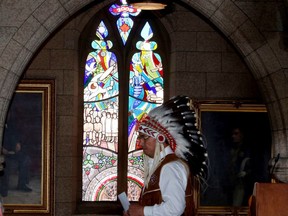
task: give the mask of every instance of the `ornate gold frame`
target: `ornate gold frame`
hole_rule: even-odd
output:
[[[267,112],[265,105],[256,103],[252,101],[221,101],[193,101],[192,103],[194,107],[197,111],[198,121],[198,126],[201,131],[203,126],[201,120],[201,116],[203,112],[244,112],[248,113],[248,112],[252,113]],[[208,216],[215,215],[248,215],[248,206],[239,207],[227,206],[207,206],[201,205],[200,196],[201,191],[200,190],[200,184],[196,185],[197,190],[194,196],[196,201],[197,215],[210,215]]]
[[[36,103],[43,103],[39,106],[42,106],[42,110],[40,114],[42,117],[42,122],[35,126],[40,127],[39,131],[41,131],[42,140],[40,154],[37,156],[41,158],[41,170],[39,173],[41,177],[40,180],[40,190],[41,188],[39,203],[19,204],[15,202],[10,203],[6,203],[4,198],[4,210],[5,215],[22,215],[37,215],[42,214],[49,215],[53,215],[54,183],[53,177],[53,173],[54,165],[53,160],[54,148],[53,150],[54,142],[54,98],[54,80],[22,80],[17,87],[15,94],[32,94],[41,95],[39,100],[38,96]],[[33,124],[33,119],[31,119],[31,124]]]

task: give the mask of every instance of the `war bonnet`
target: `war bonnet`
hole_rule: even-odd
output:
[[[195,110],[191,104],[191,99],[186,96],[176,96],[165,102],[160,106],[155,108],[142,118],[138,127],[138,131],[154,138],[160,143],[168,142],[172,149],[179,158],[181,158],[187,162],[193,175],[201,178],[205,178],[207,171],[207,152],[200,132],[197,126],[196,118],[197,118]]]

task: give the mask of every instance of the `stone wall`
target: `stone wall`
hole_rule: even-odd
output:
[[[171,45],[169,72],[169,95],[186,94],[199,100],[242,99],[251,99],[264,102],[267,106],[271,123],[271,132],[273,136],[273,154],[281,153],[281,158],[278,169],[278,177],[287,182],[288,132],[288,100],[287,69],[288,63],[286,29],[286,11],[282,1],[202,0],[185,1],[177,6],[177,11],[160,19],[169,34]],[[56,82],[56,97],[55,188],[55,215],[71,215],[75,212],[77,197],[77,192],[74,188],[79,188],[79,164],[81,155],[79,151],[79,120],[82,116],[79,112],[79,104],[81,91],[78,87],[81,80],[79,76],[79,53],[81,49],[78,44],[79,36],[90,19],[100,8],[112,1],[93,2],[90,8],[85,8],[92,0],[81,1],[71,0],[53,0],[49,1],[21,0],[16,1],[4,0],[0,7],[0,105],[0,130],[2,135],[4,122],[10,99],[20,78],[30,79],[40,79],[53,78]]]
[[[184,94],[200,100],[213,99],[251,99],[261,101],[257,87],[257,84],[251,73],[240,56],[227,40],[210,25],[196,15],[181,6],[177,6],[177,11],[162,20],[170,31],[169,37],[173,46],[171,51],[170,66],[170,71],[168,71],[169,89],[166,89],[170,96],[180,94]],[[79,15],[68,22],[48,40],[31,62],[23,78],[26,79],[55,79],[56,83],[56,156],[55,160],[56,178],[55,193],[56,191],[56,215],[72,214],[74,209],[77,195],[75,190],[71,190],[71,188],[77,188],[79,180],[79,159],[81,156],[77,150],[79,146],[79,137],[82,137],[81,130],[76,130],[79,128],[78,121],[82,116],[78,109],[81,104],[81,89],[79,87],[80,76],[79,69],[84,67],[80,65],[78,53],[84,53],[78,45],[80,34],[86,23],[83,20],[89,21],[88,17],[95,15],[91,11],[96,13],[99,8],[95,7]],[[170,16],[173,21],[171,24],[169,21]],[[79,30],[79,23],[81,23],[81,27]],[[94,29],[90,29],[95,33]]]

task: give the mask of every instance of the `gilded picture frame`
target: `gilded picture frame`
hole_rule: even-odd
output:
[[[4,174],[1,178],[2,187],[6,181],[6,191],[2,193],[2,199],[5,215],[37,215],[42,214],[49,215],[53,215],[53,202],[54,192],[53,169],[54,117],[54,80],[22,80],[18,85],[10,104],[5,123],[3,143],[3,147],[13,145],[16,150],[15,143],[20,143],[20,151],[7,148],[5,158],[5,163]]]
[[[259,104],[242,101],[206,101],[194,103],[198,114],[198,125],[203,134],[203,137],[207,147],[208,155],[209,173],[205,183],[198,187],[197,198],[197,215],[248,215],[248,210],[249,198],[253,191],[254,182],[271,182],[271,177],[269,173],[269,160],[271,156],[271,132],[267,110],[263,104]],[[232,171],[231,164],[237,164],[235,157],[236,148],[234,132],[240,128],[244,132],[245,142],[251,142],[246,145],[249,153],[248,159],[243,167],[243,160],[237,165],[233,167],[239,167],[243,170],[246,165],[250,170],[241,171],[243,178],[240,174],[240,170],[236,172]],[[244,182],[240,192],[234,188],[239,188],[233,175],[241,177],[241,182]],[[250,180],[247,182],[248,176]]]

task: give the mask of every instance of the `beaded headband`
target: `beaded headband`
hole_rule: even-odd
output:
[[[138,131],[156,139],[157,139],[158,142],[163,143],[165,143],[164,142],[166,138],[171,147],[174,152],[176,148],[176,144],[174,139],[168,131],[160,124],[156,121],[152,119],[148,116],[146,116],[142,121],[141,119],[140,125],[138,129]]]

